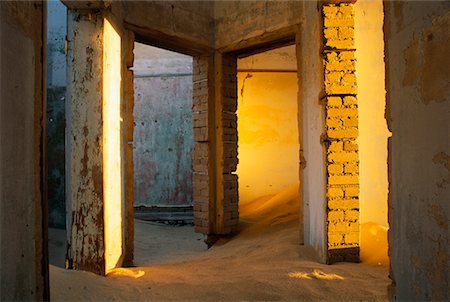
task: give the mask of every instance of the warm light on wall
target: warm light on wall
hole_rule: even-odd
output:
[[[387,208],[388,187],[387,164],[387,140],[390,135],[384,116],[386,103],[385,88],[384,48],[383,31],[383,4],[381,0],[362,0],[355,3],[355,29],[356,61],[359,107],[359,136],[358,140],[360,163],[360,198],[361,244],[361,261],[384,264],[388,263],[387,246],[387,233],[388,227]]]
[[[262,196],[275,194],[298,182],[298,161],[299,155],[297,105],[297,73],[281,73],[259,72],[252,73],[238,72],[238,108],[237,112],[238,118],[238,154],[239,162],[237,170],[239,177],[239,200],[241,205]]]
[[[105,267],[106,273],[121,263],[123,244],[122,209],[122,194],[121,190],[122,186],[121,165],[121,119],[120,112],[121,78],[121,39],[119,35],[107,19],[104,19],[103,69],[103,143],[104,197],[104,217]]]

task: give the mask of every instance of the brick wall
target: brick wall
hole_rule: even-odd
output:
[[[193,131],[194,142],[192,155],[193,163],[193,193],[194,215],[195,231],[201,233],[208,234],[212,232],[212,225],[213,221],[211,216],[213,211],[212,202],[214,200],[212,186],[212,168],[209,163],[210,159],[211,148],[209,130],[210,130],[208,112],[209,104],[212,97],[210,88],[211,82],[210,74],[209,70],[212,66],[211,58],[207,56],[194,57],[193,64],[193,121],[194,133]]]
[[[222,145],[221,159],[222,167],[222,175],[219,186],[219,190],[223,190],[222,202],[223,208],[223,217],[218,216],[217,219],[224,221],[218,224],[224,226],[219,229],[220,234],[228,234],[237,231],[238,221],[238,177],[235,173],[237,168],[238,160],[238,144],[237,121],[237,58],[232,55],[224,55],[221,60],[221,64],[220,68],[222,72],[220,97],[221,101],[220,108],[220,124],[222,131],[218,131],[220,136],[218,140]],[[221,214],[222,208],[217,211]]]
[[[210,235],[221,235],[233,233],[237,230],[238,220],[238,178],[235,173],[238,161],[237,156],[237,61],[235,56],[216,53],[214,56],[195,57],[193,63],[193,122],[194,132],[193,163],[193,185],[194,219],[196,231],[202,233]]]
[[[328,252],[327,263],[342,261],[359,261],[359,169],[358,146],[356,142],[358,135],[358,118],[357,89],[355,67],[354,32],[354,17],[353,4],[346,3],[326,4],[322,7],[323,11],[323,23],[324,45],[323,49],[326,116],[326,134],[324,138],[327,148],[327,232]]]

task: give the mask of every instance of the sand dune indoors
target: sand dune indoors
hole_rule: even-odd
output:
[[[113,270],[106,278],[89,273],[77,271],[69,271],[51,266],[51,296],[53,300],[121,300],[164,301],[168,300],[187,301],[241,301],[245,300],[264,301],[270,300],[301,301],[307,300],[324,301],[387,300],[388,270],[386,266],[371,266],[364,264],[341,263],[332,265],[319,264],[314,257],[314,253],[307,247],[299,246],[297,187],[294,185],[276,195],[259,198],[241,206],[241,230],[239,234],[229,239],[222,239],[209,250],[199,247],[199,235],[188,231],[187,226],[180,227],[172,226],[170,233],[174,243],[192,233],[192,242],[185,240],[179,245],[162,244],[158,242],[158,231],[163,237],[168,234],[162,226],[137,222],[137,232],[152,233],[151,237],[137,234],[140,241],[139,246],[158,247],[165,256],[159,263],[151,260],[153,254],[147,253],[149,266]],[[187,254],[179,253],[183,243]],[[171,238],[161,238],[161,242],[167,241]],[[144,255],[146,251],[140,250],[140,255]]]

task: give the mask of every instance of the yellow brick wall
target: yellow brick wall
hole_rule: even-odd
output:
[[[358,137],[358,112],[354,41],[354,17],[353,4],[348,3],[326,4],[322,5],[323,19],[323,32],[324,44],[323,48],[326,120],[327,160],[327,221],[328,263],[339,261],[359,261],[359,164],[358,147],[356,141]]]

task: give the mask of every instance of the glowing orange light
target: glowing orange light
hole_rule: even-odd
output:
[[[122,195],[121,156],[121,128],[120,105],[121,77],[121,39],[119,35],[108,20],[104,18],[104,27],[103,36],[104,40],[103,57],[103,146],[104,216],[105,267],[107,273],[121,263],[123,245],[122,220]]]

